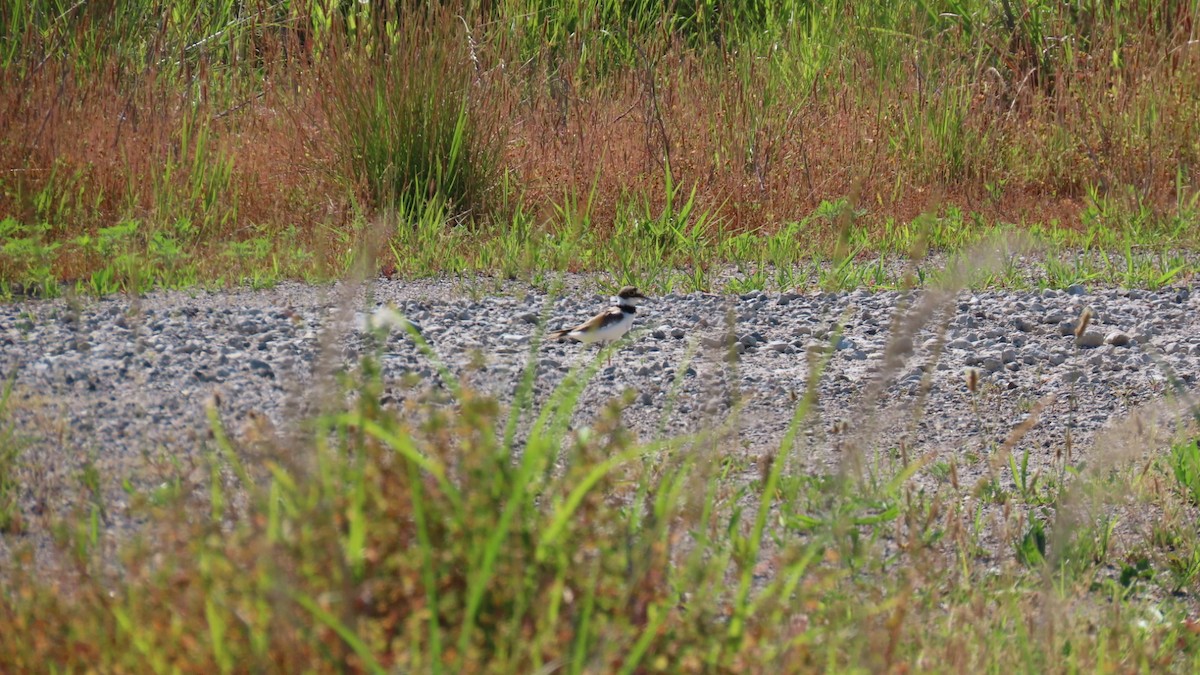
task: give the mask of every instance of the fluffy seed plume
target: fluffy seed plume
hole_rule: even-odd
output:
[[[1094,313],[1090,306],[1083,309],[1077,322],[1074,335],[1078,338],[1084,334],[1094,315]]]

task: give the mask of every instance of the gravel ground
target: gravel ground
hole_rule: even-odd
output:
[[[1024,421],[1031,423],[1015,448],[1030,451],[1030,469],[1047,468],[1066,451],[1077,466],[1162,446],[1140,423],[1137,437],[1119,433],[1123,416],[1169,391],[1168,371],[1190,387],[1200,372],[1199,301],[1186,289],[1147,291],[1071,287],[1065,291],[952,294],[940,299],[934,291],[664,296],[643,305],[634,328],[641,333],[588,385],[579,414],[582,421],[627,388],[637,392],[625,418],[642,437],[655,436],[678,369],[684,369],[681,391],[667,425],[669,431],[692,430],[720,419],[740,400],[740,441],[727,452],[744,455],[743,476],[758,475],[754,459],[776,446],[807,383],[812,356],[821,345],[835,345],[818,389],[820,421],[811,425],[796,468],[818,474],[835,471],[848,455],[872,460],[896,449],[934,463],[957,458],[960,482],[979,478],[987,469],[986,455]],[[443,360],[475,386],[509,400],[520,376],[546,295],[526,284],[489,282],[470,285],[448,280],[374,283],[369,301],[361,289],[286,284],[271,290],[212,293],[166,292],[135,299],[33,301],[0,306],[0,375],[17,378],[8,413],[24,442],[25,510],[31,515],[79,496],[79,473],[90,464],[104,475],[109,529],[129,528],[121,479],[149,486],[156,478],[145,457],[197,459],[208,433],[205,404],[216,392],[226,426],[236,438],[296,426],[289,421],[312,410],[318,394],[332,390],[317,373],[352,366],[365,341],[361,329],[379,306],[396,306],[414,321]],[[405,375],[416,374],[436,387],[433,368],[406,336],[394,335],[385,343],[383,365],[390,399],[414,395]],[[538,351],[537,398],[542,402],[571,368],[594,355],[594,347],[554,342]],[[549,308],[551,329],[584,319],[609,302],[586,279],[570,278],[564,295]],[[974,399],[965,386],[964,368],[977,367],[982,382]],[[1094,315],[1078,340],[1074,323],[1087,306]],[[920,472],[915,481],[938,481],[932,472]],[[1122,520],[1122,529],[1142,527],[1135,518]]]

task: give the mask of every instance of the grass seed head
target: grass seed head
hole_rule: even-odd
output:
[[[1077,322],[1074,335],[1078,338],[1082,336],[1086,331],[1094,315],[1094,313],[1090,306],[1083,309]]]
[[[965,370],[964,375],[967,388],[972,393],[976,393],[978,389],[980,378],[980,372],[978,368],[970,367]]]

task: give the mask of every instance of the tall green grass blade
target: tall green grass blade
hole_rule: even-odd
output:
[[[225,431],[216,405],[208,405],[206,412],[211,432],[219,454],[229,465],[246,489],[253,489],[255,484],[231,443]]]
[[[413,517],[417,525],[418,543],[421,549],[422,561],[421,577],[424,586],[427,605],[431,609],[429,613],[429,636],[430,670],[435,674],[441,672],[443,658],[441,630],[437,609],[440,605],[437,587],[435,556],[435,545],[430,538],[423,492],[416,464],[410,462],[408,471],[412,492]]]
[[[342,418],[348,423],[360,424],[364,432],[378,440],[410,462],[435,478],[446,497],[450,499],[457,513],[461,515],[464,509],[462,496],[450,481],[444,466],[435,460],[426,457],[417,450],[409,436],[395,433],[383,427],[377,421],[348,416]]]
[[[371,649],[363,642],[361,638],[330,613],[309,597],[300,592],[294,590],[289,592],[290,597],[298,604],[307,611],[321,624],[334,631],[343,642],[353,650],[360,660],[362,667],[368,671],[377,675],[383,675],[387,672],[376,659]]]

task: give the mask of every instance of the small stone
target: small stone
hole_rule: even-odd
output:
[[[261,377],[265,377],[274,380],[275,376],[273,369],[267,362],[257,359],[251,359],[248,363],[250,369]]]
[[[1104,339],[1105,343],[1118,347],[1127,346],[1130,344],[1130,336],[1122,331],[1112,331]]]
[[[1076,337],[1076,342],[1077,346],[1085,348],[1094,348],[1103,345],[1105,341],[1104,335],[1095,330],[1088,330],[1083,335]]]
[[[675,327],[670,330],[669,332],[672,338],[678,339],[682,339],[685,335],[685,331],[681,328]]]
[[[216,380],[212,373],[206,369],[195,369],[192,374],[195,379],[201,382],[212,382]]]
[[[768,341],[763,347],[768,350],[781,353],[785,353],[792,350],[791,345],[786,342],[777,340]]]
[[[1078,284],[1073,284],[1068,286],[1066,290],[1066,294],[1070,296],[1080,296],[1086,294],[1086,289],[1082,285]]]
[[[1015,362],[1017,360],[1017,356],[1016,349],[1004,349],[1001,353],[1000,359],[1006,364]]]
[[[1053,310],[1042,317],[1042,324],[1057,324],[1063,322],[1066,318],[1064,312]]]

